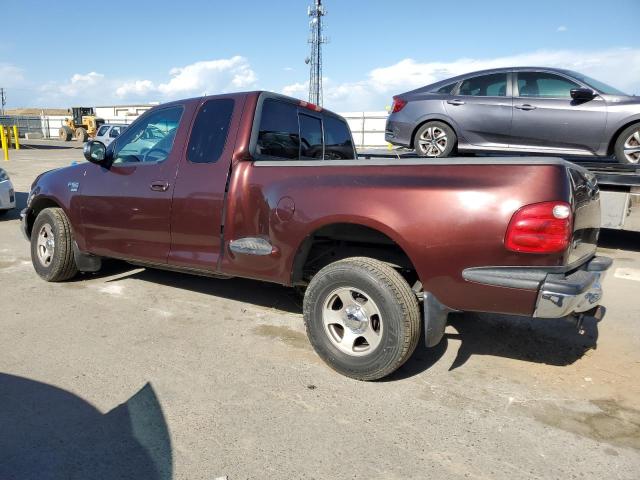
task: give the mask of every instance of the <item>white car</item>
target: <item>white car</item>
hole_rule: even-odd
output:
[[[14,188],[11,182],[7,173],[4,169],[0,168],[0,216],[5,214],[16,206],[15,201],[15,193]]]
[[[112,142],[126,129],[127,125],[123,124],[104,124],[98,130],[94,139],[101,142],[106,146],[107,146]]]

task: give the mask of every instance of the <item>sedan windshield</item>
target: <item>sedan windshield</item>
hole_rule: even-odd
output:
[[[582,82],[604,94],[613,95],[629,96],[628,94],[621,91],[609,85],[585,75],[581,74],[577,72],[571,72],[572,76],[578,80]]]

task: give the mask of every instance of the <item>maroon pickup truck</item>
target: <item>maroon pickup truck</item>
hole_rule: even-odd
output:
[[[338,372],[362,380],[380,379],[400,367],[414,351],[423,332],[428,347],[441,341],[449,311],[495,312],[555,318],[595,311],[602,295],[600,280],[612,261],[595,255],[599,226],[599,191],[593,176],[578,166],[553,158],[358,159],[345,119],[309,103],[267,92],[250,92],[184,100],[158,106],[143,114],[108,148],[96,141],[85,144],[86,162],[40,175],[33,184],[22,220],[36,272],[46,281],[64,281],[81,272],[98,271],[102,258],[118,258],[138,265],[222,277],[244,277],[304,288],[304,319],[309,340],[319,355]]]

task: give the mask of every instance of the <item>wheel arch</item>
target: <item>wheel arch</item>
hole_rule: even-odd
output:
[[[627,122],[618,128],[612,136],[609,141],[607,149],[607,154],[612,156],[615,152],[615,145],[619,137],[623,131],[627,128],[636,124],[640,125],[640,116]]]
[[[47,208],[60,208],[64,209],[59,201],[47,196],[37,196],[31,203],[28,209],[27,215],[25,219],[25,231],[28,237],[30,238],[33,226],[37,217],[41,211]]]
[[[336,219],[314,225],[299,244],[293,257],[291,272],[291,285],[306,285],[309,279],[319,270],[328,264],[341,259],[353,256],[360,256],[372,258],[382,261],[402,270],[412,280],[417,280],[418,276],[416,267],[400,235],[391,228],[370,219],[360,219],[356,221],[343,219]]]
[[[423,125],[429,122],[433,121],[437,121],[445,124],[451,128],[455,134],[458,141],[457,140],[456,145],[459,141],[460,137],[458,129],[450,119],[445,117],[439,116],[432,116],[420,120],[416,125],[411,134],[410,141],[410,148],[415,149],[414,139],[417,132]]]

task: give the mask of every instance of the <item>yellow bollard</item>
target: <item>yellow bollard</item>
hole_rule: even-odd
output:
[[[9,155],[7,142],[7,138],[5,128],[4,126],[0,125],[0,141],[2,149],[4,153],[4,160],[7,161],[9,160]]]
[[[17,125],[13,125],[14,141],[15,149],[18,150],[20,149],[19,136],[18,128]]]

